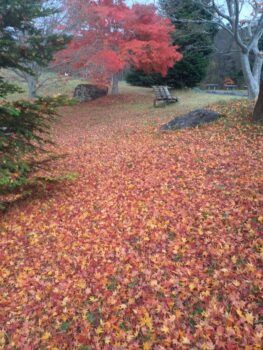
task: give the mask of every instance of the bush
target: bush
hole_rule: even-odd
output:
[[[136,86],[140,86],[149,87],[155,85],[166,85],[170,86],[174,88],[192,88],[199,84],[204,77],[206,73],[208,59],[201,54],[197,53],[191,53],[191,55],[185,53],[182,61],[178,62],[170,69],[169,69],[166,77],[162,77],[160,74],[155,73],[147,74],[140,70],[137,70],[133,68],[127,73],[126,77],[126,81],[130,84]]]

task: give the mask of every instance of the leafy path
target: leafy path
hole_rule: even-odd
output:
[[[167,113],[167,121],[171,116],[171,108],[155,111],[143,108],[144,96],[129,96],[116,99],[106,98],[96,103],[65,109],[63,118],[53,135],[60,144],[59,151],[68,153],[68,157],[56,163],[53,172],[79,172],[79,177],[73,182],[67,182],[59,186],[50,185],[44,193],[14,206],[1,219],[1,317],[0,348],[25,350],[34,349],[133,349],[228,349],[260,350],[262,335],[262,302],[262,276],[260,270],[263,224],[262,206],[263,186],[262,170],[263,162],[263,141],[261,128],[243,123],[239,116],[243,107],[239,102],[215,107],[229,114],[228,118],[206,127],[169,134],[158,134],[154,125],[165,121],[161,115]]]

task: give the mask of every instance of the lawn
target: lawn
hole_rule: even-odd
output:
[[[0,283],[1,307],[0,348],[26,350],[37,349],[120,350],[211,349],[244,350],[260,350],[262,337],[262,243],[263,221],[262,205],[263,195],[263,128],[248,121],[251,106],[247,102],[226,97],[189,92],[177,92],[180,103],[166,108],[153,109],[151,89],[135,88],[122,84],[122,95],[115,97],[108,96],[99,100],[61,109],[61,118],[53,133],[57,153],[67,155],[49,165],[49,170],[52,175],[74,174],[71,179],[58,183],[50,183],[28,198],[14,203],[1,217],[1,270]],[[218,122],[199,128],[169,133],[158,133],[159,125],[186,111],[209,104],[214,103],[213,108],[222,111],[224,117]]]

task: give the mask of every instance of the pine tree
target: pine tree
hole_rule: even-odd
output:
[[[5,98],[7,94],[18,90],[20,88],[6,82],[0,76],[0,111],[0,192],[15,188],[20,185],[26,183],[28,175],[33,166],[35,160],[35,156],[41,151],[45,151],[45,144],[49,143],[49,131],[51,123],[56,118],[57,114],[55,108],[59,102],[51,98],[44,98],[38,99],[32,103],[26,101],[6,102]],[[0,2],[0,68],[6,68],[17,69],[32,74],[28,63],[35,62],[40,65],[45,65],[52,57],[52,51],[47,49],[45,40],[37,26],[37,20],[53,14],[55,10],[51,8],[43,8],[42,1],[30,0],[7,0]],[[20,40],[20,34],[26,32],[25,41]],[[55,46],[56,40],[53,41]]]
[[[1,34],[0,39],[0,67],[7,67],[13,70],[28,83],[29,93],[29,97],[36,97],[36,82],[41,71],[41,67],[45,67],[53,58],[54,53],[64,48],[70,39],[70,37],[57,31],[50,31],[46,24],[50,22],[50,18],[58,13],[58,9],[54,7],[49,7],[49,1],[40,0],[36,1],[32,0],[27,1],[15,0],[0,1],[0,12],[1,14],[0,29]]]

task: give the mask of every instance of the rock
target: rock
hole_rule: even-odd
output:
[[[88,84],[79,84],[75,89],[74,93],[74,97],[76,97],[80,102],[84,102],[93,100],[100,97],[107,95],[108,91],[108,88],[106,87],[101,87],[96,85]]]
[[[189,128],[194,127],[208,123],[216,121],[221,116],[219,113],[209,110],[203,109],[199,109],[193,111],[189,113],[175,118],[166,124],[162,125],[160,128],[161,131],[169,131],[179,129]]]

